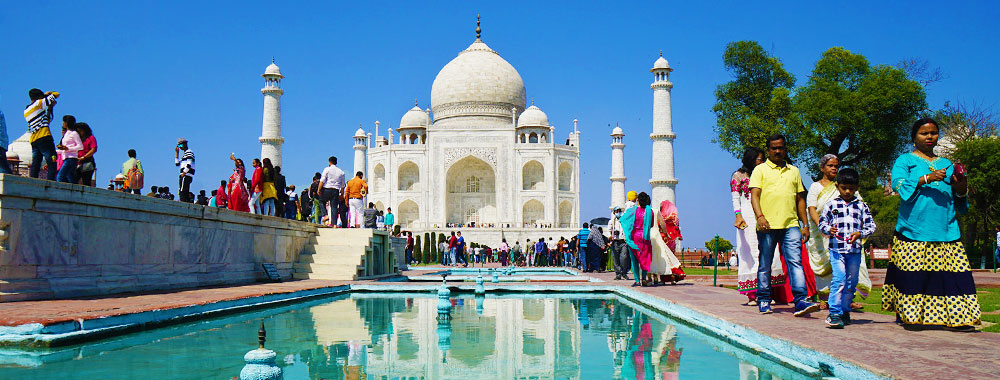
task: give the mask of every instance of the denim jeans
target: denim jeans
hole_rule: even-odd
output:
[[[58,171],[57,177],[57,181],[67,183],[77,183],[77,174],[76,170],[78,159],[76,158],[67,158],[63,160],[62,165]]]
[[[413,253],[413,249],[411,248],[405,248],[405,250],[406,260],[407,264],[411,264],[414,262]]]
[[[574,257],[573,253],[571,251],[568,251],[564,252],[564,266],[569,267],[573,267]]]
[[[587,260],[586,246],[583,246],[579,248],[579,259],[580,259],[578,268],[582,270],[586,270],[588,261]]]
[[[832,280],[830,286],[830,292],[828,300],[830,315],[842,315],[846,312],[850,312],[850,304],[853,299],[858,281],[858,275],[862,256],[860,251],[843,254],[835,250],[830,250],[830,259],[832,270]]]
[[[781,254],[785,260],[788,272],[788,281],[791,286],[794,304],[806,298],[806,290],[805,277],[802,264],[802,246],[800,229],[796,227],[786,229],[775,229],[757,232],[759,253],[759,263],[757,275],[758,282],[757,297],[758,301],[771,301],[771,264],[774,258],[775,250],[780,242]]]
[[[56,180],[56,166],[55,157],[56,153],[55,149],[54,140],[50,136],[41,138],[31,143],[32,151],[32,162],[29,171],[29,176],[33,178],[38,178],[43,159],[48,167],[46,180]]]
[[[274,216],[276,211],[275,208],[275,198],[269,198],[262,201],[261,204],[261,214],[269,216]]]
[[[249,202],[250,204],[250,213],[255,214],[261,214],[261,208],[260,199],[261,192],[254,192],[251,197]]]
[[[452,265],[456,264],[456,259],[457,249],[455,248],[450,248],[449,252],[449,256],[447,265]]]

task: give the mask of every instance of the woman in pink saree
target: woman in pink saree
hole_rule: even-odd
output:
[[[230,159],[234,161],[235,167],[226,187],[228,194],[228,208],[231,210],[249,212],[249,197],[246,186],[245,168],[242,160],[237,158],[231,153]]]
[[[675,204],[668,200],[663,200],[660,205],[656,219],[659,236],[653,236],[653,253],[652,273],[659,276],[658,281],[675,283],[684,279],[686,275],[682,269],[680,261],[676,258],[677,240],[683,240],[679,226],[678,210]]]

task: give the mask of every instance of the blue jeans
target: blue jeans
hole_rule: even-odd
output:
[[[786,229],[775,229],[757,232],[759,253],[759,263],[757,275],[758,282],[757,297],[758,301],[771,301],[771,264],[774,258],[775,251],[780,240],[781,248],[781,254],[785,260],[788,272],[788,281],[791,287],[793,295],[793,304],[806,298],[806,290],[805,277],[801,261],[802,257],[802,250],[801,234],[798,226]]]
[[[858,274],[860,265],[862,258],[860,251],[843,254],[835,250],[830,250],[830,256],[832,271],[832,280],[830,286],[830,292],[828,300],[830,315],[842,315],[846,312],[850,312],[850,304],[853,299],[858,281]]]
[[[573,267],[574,257],[573,253],[570,251],[568,251],[564,253],[564,261],[563,266],[569,267]]]
[[[78,159],[76,158],[67,158],[63,160],[62,165],[58,171],[57,177],[57,181],[67,183],[76,183],[77,179],[77,174],[76,170]]]
[[[456,263],[456,248],[450,248],[449,251],[448,259],[448,263],[445,265],[452,265]]]
[[[577,250],[579,250],[579,254],[578,255],[580,260],[579,263],[578,269],[582,270],[586,270],[587,265],[587,261],[586,246],[582,246]]]
[[[414,261],[413,253],[413,249],[411,248],[405,248],[405,253],[407,264],[412,264]]]
[[[275,216],[275,198],[269,198],[261,202],[261,214],[271,216]]]
[[[38,178],[43,159],[47,166],[47,180],[56,180],[56,165],[55,158],[56,152],[54,142],[51,136],[41,138],[31,143],[32,151],[32,162],[29,169],[29,176],[33,178]]]

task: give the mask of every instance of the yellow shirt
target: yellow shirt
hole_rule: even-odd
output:
[[[367,193],[368,187],[366,181],[362,179],[356,177],[347,182],[346,187],[346,194],[348,198],[363,198]]]
[[[779,166],[768,160],[763,164],[756,166],[750,176],[749,187],[761,189],[760,206],[763,215],[772,229],[785,229],[799,226],[796,203],[796,195],[805,191],[799,171],[795,166],[786,163],[784,167]]]

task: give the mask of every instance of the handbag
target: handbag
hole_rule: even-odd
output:
[[[92,158],[91,159],[87,159],[87,160],[80,163],[77,167],[77,171],[81,173],[92,172],[96,169],[95,164]]]

